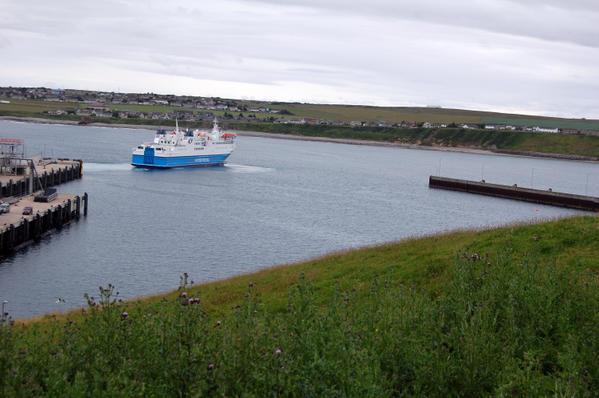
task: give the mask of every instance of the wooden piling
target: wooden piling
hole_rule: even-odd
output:
[[[14,246],[15,238],[15,229],[13,224],[10,224],[9,228],[8,229],[8,242],[11,248],[12,247]]]
[[[80,217],[81,203],[81,199],[78,195],[75,200],[75,208],[76,206],[75,214],[77,219],[81,218]]]
[[[87,215],[88,209],[88,195],[86,191],[83,196],[83,205],[84,217],[88,216]]]

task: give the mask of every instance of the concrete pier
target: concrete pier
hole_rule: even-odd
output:
[[[429,188],[443,189],[477,194],[542,204],[575,209],[588,211],[599,212],[599,198],[595,197],[541,190],[521,187],[487,183],[483,181],[473,181],[458,179],[435,176],[429,176]]]
[[[83,171],[83,164],[82,160],[48,158],[35,156],[31,157],[25,155],[24,140],[17,138],[0,137],[0,256],[8,254],[18,248],[31,242],[52,230],[61,228],[72,220],[80,217],[81,210],[87,216],[88,197],[86,192],[83,198],[70,194],[58,194],[54,186],[81,178]]]
[[[0,215],[0,255],[6,255],[17,249],[34,241],[50,231],[61,228],[74,220],[79,219],[82,210],[85,215],[87,211],[87,201],[83,201],[80,196],[69,194],[60,194],[53,202],[35,202],[33,195],[23,197],[11,205],[10,212]],[[24,207],[32,207],[32,215],[22,215]]]
[[[33,163],[36,171],[28,170],[27,174],[19,175],[0,175],[0,197],[9,197],[26,195],[38,190],[43,189],[81,178],[83,173],[83,163],[81,160],[61,159],[48,159],[36,158]],[[32,174],[38,178],[31,178]]]

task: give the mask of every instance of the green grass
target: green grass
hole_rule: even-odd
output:
[[[330,255],[295,265],[273,268],[223,281],[190,287],[184,281],[179,291],[134,302],[120,303],[113,288],[106,289],[86,310],[0,328],[0,396],[249,396],[350,396],[361,397],[410,396],[595,396],[599,383],[599,218],[587,216],[534,225],[514,226],[479,232],[469,230]],[[201,298],[198,304],[188,304],[189,297]]]
[[[549,127],[571,128],[586,130],[599,130],[599,120],[574,119],[550,117],[522,115],[454,109],[411,107],[384,107],[344,105],[305,104],[285,103],[278,105],[270,105],[264,102],[262,106],[269,106],[273,109],[287,109],[297,116],[302,117],[310,117],[328,120],[351,121],[366,121],[370,122],[383,121],[394,123],[405,121],[444,123],[499,124]]]
[[[574,119],[570,119],[546,117],[539,117],[519,115],[507,115],[495,114],[481,117],[481,123],[488,124],[521,125],[519,126],[536,126],[550,128],[566,128],[582,130],[588,130],[599,131],[599,120]]]
[[[411,144],[474,148],[521,153],[530,152],[599,158],[599,136],[546,134],[507,131],[467,130],[454,128],[440,129],[411,129],[367,127],[362,128],[275,124],[268,122],[224,122],[232,128],[283,134],[292,134],[306,136],[396,142]],[[522,125],[532,125],[590,130],[599,130],[599,120],[591,120],[554,118],[447,109],[422,108],[382,107],[280,103],[275,104],[246,101],[247,107],[267,106],[273,109],[287,109],[294,115],[288,116],[254,113],[257,118],[271,117],[296,119],[304,117],[340,121],[384,121],[391,123],[406,121],[445,123],[482,123]],[[76,116],[51,116],[44,112],[59,109],[85,108],[88,104],[51,102],[36,100],[17,100],[7,104],[0,104],[0,116],[39,117],[58,120],[81,120]],[[205,111],[200,109],[157,105],[115,104],[109,106],[114,110],[125,110],[147,112],[161,112],[186,111],[196,113]],[[164,126],[174,125],[174,121],[143,119],[94,118],[89,120],[97,123]],[[225,111],[210,111],[223,120]],[[195,127],[197,123],[188,122],[181,125]],[[245,112],[246,117],[253,114]]]
[[[340,127],[308,125],[277,124],[266,122],[245,123],[224,120],[225,127],[243,130],[314,137],[321,137],[392,142],[430,146],[475,148],[516,153],[527,153],[532,152],[549,154],[581,156],[592,158],[599,158],[599,136],[549,134],[503,131],[475,130],[454,128],[436,129],[413,129],[366,127]],[[78,121],[82,119],[78,116],[70,115],[54,116],[30,111],[33,109],[38,111],[42,108],[29,108],[28,104],[25,108],[18,106],[7,111],[0,107],[0,116],[40,117],[48,119]],[[90,122],[95,123],[164,126],[174,126],[175,121],[145,119],[89,118]],[[200,123],[181,121],[180,127],[197,127]],[[56,109],[57,103],[50,103],[46,109]],[[216,115],[222,118],[223,112],[216,112]],[[203,127],[209,127],[210,123],[206,122]],[[140,107],[152,107],[146,105]]]
[[[84,108],[86,104],[75,102],[56,102],[36,100],[14,100],[10,99],[10,104],[0,104],[0,112],[9,115],[13,113],[20,115],[22,114],[33,117],[35,115],[41,116],[43,112],[55,110],[62,110]]]
[[[523,115],[441,108],[403,107],[384,107],[349,105],[308,104],[298,103],[276,103],[235,100],[241,104],[245,104],[248,108],[259,107],[268,107],[275,110],[288,109],[294,116],[275,115],[266,113],[255,115],[261,117],[274,116],[278,118],[300,118],[305,117],[346,122],[354,121],[399,123],[403,121],[446,123],[500,124],[568,128],[599,131],[599,120],[589,119],[574,119]],[[12,112],[33,114],[55,109],[76,108],[84,108],[89,105],[82,103],[71,103],[49,102],[38,100],[11,100],[11,104],[0,104],[0,112],[8,113]],[[114,104],[109,107],[115,110],[125,110],[147,112],[206,111],[201,109],[160,105]],[[221,116],[224,111],[211,111]]]
[[[435,146],[474,148],[512,152],[530,152],[582,156],[599,158],[599,136],[571,135],[544,133],[536,133],[449,128],[441,129],[412,129],[365,127],[337,127],[262,123],[229,123],[230,127],[234,128],[280,134],[290,134],[311,137],[325,137],[332,138],[366,140]]]
[[[70,110],[83,109],[92,105],[80,102],[56,102],[36,100],[11,100],[9,104],[0,104],[0,115],[7,116],[38,117],[48,118],[52,116],[46,114],[47,111],[62,110]],[[150,113],[155,112],[159,112],[163,113],[170,112],[191,112],[195,114],[206,112],[210,112],[219,117],[223,117],[225,112],[220,110],[209,110],[187,107],[179,107],[164,105],[117,104],[110,104],[106,107],[114,111],[129,111]],[[247,112],[241,112],[245,115],[254,115],[258,117],[265,117],[263,115]],[[99,118],[98,121],[106,122],[112,119]],[[73,116],[80,120],[79,116]],[[139,119],[144,122],[147,119]],[[233,112],[234,115],[240,112]],[[120,118],[118,122],[123,122]]]

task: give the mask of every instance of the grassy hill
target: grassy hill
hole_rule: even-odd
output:
[[[311,137],[324,137],[342,139],[368,140],[432,146],[475,148],[488,150],[517,153],[525,153],[529,152],[599,158],[599,136],[574,135],[504,131],[452,128],[437,129],[431,128],[404,129],[399,128],[361,127],[339,127],[283,124],[261,123],[229,123],[230,127],[234,128],[280,134],[290,134]]]
[[[179,291],[134,302],[120,302],[113,286],[102,290],[86,310],[0,328],[0,396],[256,396],[440,396],[594,396],[599,386],[599,218],[590,216],[567,219],[535,225],[513,226],[485,231],[457,232],[329,255],[299,264],[273,268],[223,281],[189,287],[184,277]]]
[[[269,106],[273,109],[286,109],[300,117],[310,117],[328,120],[351,121],[366,121],[370,122],[383,121],[394,123],[406,121],[441,123],[503,124],[508,125],[521,125],[547,127],[571,128],[585,130],[599,130],[599,120],[589,119],[575,119],[513,114],[442,108],[412,107],[385,107],[349,105],[301,104],[294,104],[284,103],[275,105],[261,104],[265,106]]]
[[[285,124],[261,121],[245,122],[225,119],[225,128],[305,136],[395,142],[417,145],[474,148],[521,154],[544,154],[571,157],[599,158],[599,136],[582,135],[537,133],[514,131],[477,130],[457,128],[412,129],[404,128],[361,127]],[[348,122],[356,121],[397,123],[403,121],[446,123],[504,124],[570,128],[585,130],[599,130],[599,121],[593,120],[552,118],[435,108],[393,108],[360,106],[281,103],[259,103],[248,101],[238,101],[252,107],[267,106],[273,109],[287,109],[292,115],[287,115],[244,112],[245,116],[253,115],[258,119],[273,116],[280,119],[298,119],[302,117]],[[81,120],[80,116],[72,115],[50,116],[46,111],[85,108],[87,104],[74,102],[68,103],[34,100],[14,100],[7,104],[0,104],[0,116],[34,117],[75,122]],[[197,113],[202,111],[195,108],[178,107],[159,105],[118,104],[109,106],[114,110],[153,112],[185,111]],[[146,125],[166,126],[175,124],[174,120],[161,120],[126,118],[87,118],[87,122],[111,124]],[[179,124],[184,127],[197,127],[201,122],[183,122]],[[220,118],[224,118],[224,111],[210,111]]]
[[[296,103],[262,102],[239,100],[233,100],[238,104],[249,108],[266,107],[276,110],[287,109],[293,115],[270,114],[243,112],[246,116],[251,114],[261,118],[271,116],[286,119],[310,118],[346,122],[353,121],[399,123],[403,121],[442,123],[498,124],[566,128],[599,131],[599,120],[591,119],[576,119],[512,114],[454,109],[418,107],[384,107],[353,105],[337,105]],[[11,104],[0,104],[0,115],[39,117],[43,116],[45,111],[85,108],[90,104],[75,102],[52,102],[37,100],[10,100]],[[160,105],[112,104],[107,106],[113,110],[125,110],[143,112],[179,112],[184,111],[201,112],[202,110],[195,108]],[[225,111],[210,111],[221,117]]]

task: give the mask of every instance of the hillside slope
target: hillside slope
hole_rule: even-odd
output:
[[[85,311],[0,328],[0,396],[374,396],[470,396],[505,395],[528,396],[564,395],[591,396],[599,389],[599,235],[599,218],[591,216],[483,231],[457,232],[329,255],[296,265],[277,267],[219,282],[189,287],[184,277],[179,291],[134,302],[120,303],[113,287],[104,289]]]
[[[310,137],[324,137],[338,139],[345,139],[366,140],[427,146],[472,148],[519,154],[535,154],[558,155],[599,159],[599,136],[573,135],[508,131],[499,131],[455,128],[419,128],[415,129],[399,128],[359,127],[339,127],[262,123],[237,123],[230,126],[242,130],[257,131],[285,135],[294,135]]]

